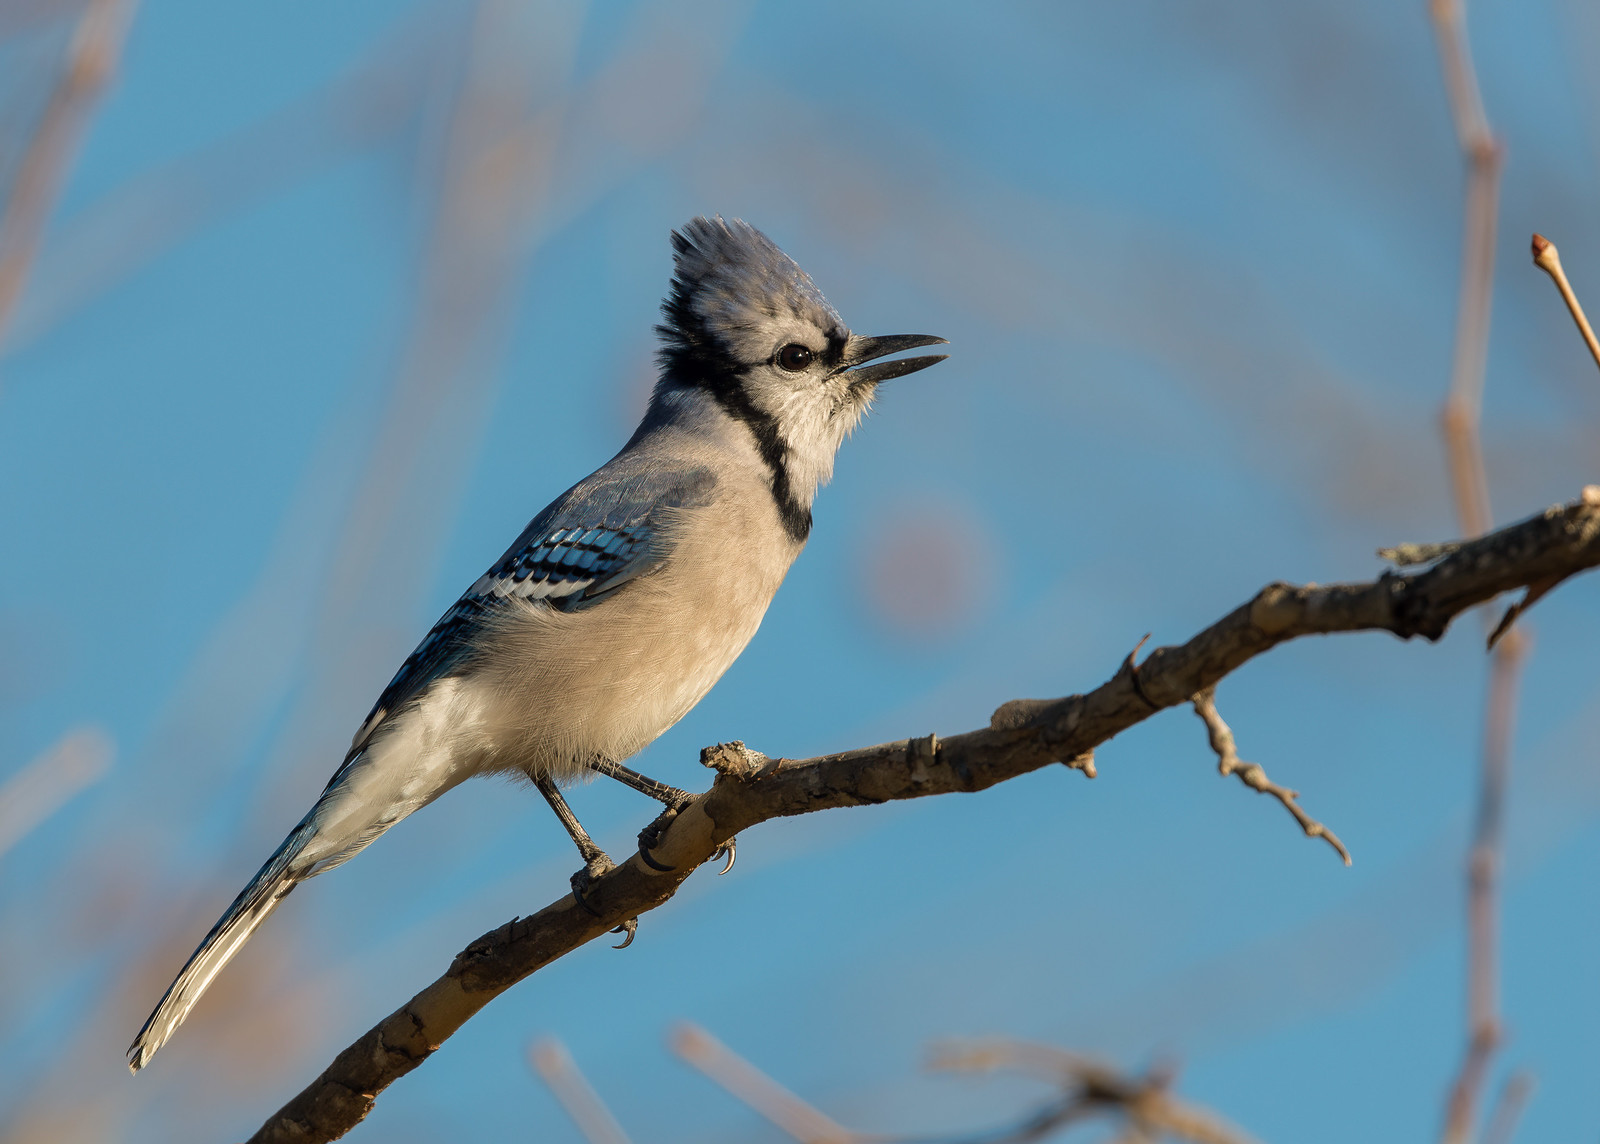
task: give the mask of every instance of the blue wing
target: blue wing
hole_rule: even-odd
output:
[[[516,600],[538,601],[566,611],[596,605],[629,581],[657,569],[669,555],[662,529],[670,510],[704,504],[709,498],[716,479],[704,469],[665,475],[644,470],[631,473],[608,473],[610,465],[570,489],[533,519],[503,556],[446,612],[399,669],[357,734],[350,750],[353,758],[383,719],[420,695],[432,682],[458,671],[471,656],[478,634],[496,612]]]

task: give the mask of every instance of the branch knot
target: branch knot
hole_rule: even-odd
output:
[[[700,756],[700,763],[724,776],[734,779],[747,779],[767,776],[776,772],[783,759],[773,760],[761,753],[748,748],[738,739],[702,749]]]

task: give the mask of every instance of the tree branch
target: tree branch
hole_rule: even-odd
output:
[[[530,1048],[529,1062],[573,1121],[588,1144],[630,1144],[629,1139],[613,1115],[577,1067],[563,1044],[555,1039],[544,1039]]]
[[[1298,792],[1271,781],[1262,766],[1241,759],[1231,730],[1215,707],[1214,687],[1205,689],[1191,698],[1192,705],[1206,727],[1210,744],[1219,759],[1219,772],[1224,776],[1236,774],[1246,786],[1276,798],[1295,819],[1307,836],[1326,840],[1347,866],[1351,865],[1351,856],[1342,841],[1322,823],[1310,817],[1298,803]]]
[[[669,1035],[669,1048],[682,1059],[799,1144],[864,1144],[865,1138],[843,1127],[784,1087],[719,1041],[701,1026],[681,1021]]]
[[[1487,120],[1466,31],[1462,0],[1431,0],[1430,7],[1458,141],[1468,169],[1456,338],[1449,395],[1443,405],[1441,423],[1457,513],[1463,532],[1472,537],[1488,532],[1493,520],[1480,427],[1492,307],[1500,177],[1505,152]],[[1502,1035],[1498,1007],[1500,825],[1509,773],[1510,729],[1515,711],[1515,694],[1527,643],[1511,627],[1520,614],[1561,581],[1548,578],[1528,586],[1521,601],[1511,606],[1489,633],[1488,645],[1493,652],[1483,743],[1478,826],[1468,859],[1468,1048],[1446,1103],[1442,1144],[1464,1144],[1471,1139],[1481,1088]]]
[[[262,1125],[251,1144],[320,1144],[342,1136],[369,1112],[381,1090],[419,1065],[467,1020],[502,992],[561,956],[670,899],[689,874],[740,832],[773,818],[938,794],[978,791],[1057,762],[1082,763],[1097,746],[1163,709],[1183,704],[1256,656],[1294,638],[1340,632],[1387,631],[1399,637],[1437,640],[1457,615],[1500,594],[1600,565],[1600,487],[1589,486],[1580,499],[1458,546],[1414,572],[1387,571],[1371,582],[1318,586],[1275,583],[1182,645],[1159,648],[1137,667],[1131,656],[1109,680],[1086,694],[1048,700],[1012,700],[995,711],[989,727],[946,738],[928,736],[803,760],[772,760],[733,743],[704,751],[701,761],[719,772],[710,790],[698,796],[667,825],[653,854],[673,870],[657,873],[635,857],[596,880],[587,896],[599,916],[577,907],[569,894],[529,918],[515,919],[467,946],[442,976],[339,1054],[324,1073]]]
[[[1563,269],[1556,246],[1540,234],[1534,233],[1531,243],[1534,262],[1550,276],[1557,287],[1584,341],[1596,363],[1600,366],[1600,343]]]
[[[938,1070],[975,1072],[1006,1069],[1058,1083],[1062,1088],[1061,1097],[1035,1112],[1024,1123],[999,1130],[947,1138],[925,1144],[1028,1144],[1057,1134],[1061,1130],[1091,1116],[1120,1116],[1125,1122],[1125,1132],[1115,1139],[1153,1141],[1167,1137],[1193,1144],[1255,1144],[1254,1139],[1206,1108],[1183,1101],[1171,1092],[1176,1072],[1168,1065],[1158,1065],[1142,1075],[1130,1075],[1092,1057],[1048,1046],[1008,1040],[946,1043],[937,1050],[929,1066]]]

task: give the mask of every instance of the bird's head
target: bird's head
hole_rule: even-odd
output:
[[[657,331],[663,341],[656,401],[669,400],[689,389],[709,393],[726,414],[748,425],[768,466],[791,533],[802,539],[810,523],[810,507],[817,488],[831,476],[836,449],[868,410],[880,382],[912,373],[945,359],[940,355],[880,360],[902,351],[946,341],[929,335],[855,336],[805,273],[765,235],[743,221],[699,217],[674,234],[675,273]]]

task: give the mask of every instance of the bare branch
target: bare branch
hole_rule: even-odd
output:
[[[1109,1065],[1091,1056],[1050,1045],[1007,1038],[968,1040],[951,1040],[933,1044],[926,1066],[933,1071],[964,1072],[982,1072],[1005,1071],[1018,1073],[1057,1084],[1062,1084],[1114,1073]]]
[[[1351,866],[1351,857],[1347,849],[1333,832],[1307,814],[1299,805],[1297,792],[1270,781],[1261,765],[1243,761],[1238,755],[1233,734],[1216,709],[1213,688],[1208,688],[1194,695],[1191,701],[1197,714],[1206,725],[1210,744],[1218,756],[1220,773],[1224,775],[1237,774],[1243,783],[1259,792],[1272,795],[1290,812],[1308,837],[1325,839],[1340,856],[1346,866]]]
[[[1492,518],[1479,436],[1479,420],[1489,338],[1499,182],[1504,153],[1487,120],[1466,35],[1461,0],[1430,0],[1430,8],[1458,142],[1468,167],[1461,278],[1451,388],[1441,417],[1461,531],[1473,537],[1489,530]]]
[[[1547,272],[1556,285],[1597,365],[1600,365],[1600,344],[1564,272],[1556,246],[1540,234],[1534,233],[1532,240],[1532,250],[1534,263]]]
[[[537,1043],[529,1049],[530,1063],[571,1118],[588,1144],[630,1144],[627,1135],[579,1070],[561,1041],[550,1038]]]
[[[702,1027],[683,1021],[669,1034],[669,1045],[674,1053],[800,1144],[853,1144],[862,1139],[805,1102],[724,1045]]]
[[[12,193],[0,218],[0,338],[4,332],[21,292],[67,165],[76,146],[88,112],[114,70],[133,3],[116,0],[91,0],[79,21],[58,82],[49,99],[19,167]]]
[[[1499,899],[1498,894],[1511,738],[1516,704],[1516,685],[1527,642],[1515,635],[1501,644],[1492,661],[1488,708],[1486,713],[1478,815],[1468,859],[1468,995],[1469,1041],[1463,1063],[1447,1102],[1443,1139],[1451,1144],[1463,1144],[1471,1138],[1477,1103],[1490,1060],[1504,1037],[1499,1015],[1498,950]]]
[[[1499,622],[1490,633],[1487,640],[1487,650],[1495,650],[1500,641],[1511,628],[1515,621],[1535,603],[1561,583],[1561,577],[1555,576],[1530,585],[1525,589],[1523,597],[1509,606]]]
[[[80,728],[66,734],[46,752],[27,764],[0,784],[0,856],[74,796],[100,779],[109,768],[115,748],[104,732],[96,728]]]
[[[1440,1137],[1444,1144],[1465,1144],[1470,1139],[1476,1111],[1476,1104],[1494,1051],[1499,1043],[1499,1028],[1474,1028],[1470,1031],[1465,1056],[1453,1082],[1446,1102],[1445,1121]]]
[[[1460,149],[1470,156],[1493,141],[1466,36],[1461,0],[1430,0],[1429,9],[1443,68],[1447,95]]]
[[[1489,338],[1502,149],[1487,120],[1468,43],[1461,0],[1429,0],[1458,143],[1468,166],[1460,293],[1452,377],[1441,420],[1458,517],[1462,530],[1471,537],[1487,532],[1493,521],[1479,429]],[[1511,627],[1519,614],[1561,581],[1556,575],[1529,584],[1521,602],[1511,607],[1487,637],[1494,656],[1485,726],[1478,830],[1468,857],[1468,915],[1469,1039],[1462,1066],[1448,1097],[1442,1138],[1445,1144],[1466,1144],[1471,1136],[1482,1083],[1501,1036],[1497,1006],[1499,838],[1517,679],[1525,648]]]
[[[1402,638],[1439,639],[1456,616],[1499,595],[1557,574],[1569,575],[1600,565],[1600,495],[1599,491],[1467,543],[1423,570],[1405,574],[1390,571],[1370,582],[1299,587],[1277,582],[1182,645],[1157,648],[1138,669],[1138,687],[1124,669],[1089,693],[1048,700],[1012,700],[995,711],[989,727],[947,737],[899,741],[805,760],[769,759],[748,751],[705,752],[702,760],[719,768],[716,780],[669,823],[652,854],[671,871],[653,871],[636,856],[596,880],[588,893],[592,914],[565,896],[531,917],[515,919],[467,946],[446,973],[339,1054],[318,1078],[266,1122],[252,1141],[315,1144],[336,1139],[367,1115],[381,1090],[416,1067],[493,998],[552,961],[670,899],[684,880],[734,836],[770,819],[832,808],[981,790],[1060,761],[1078,758],[1160,710],[1182,704],[1258,655],[1294,638],[1340,632],[1386,631]]]
[[[1535,1084],[1533,1077],[1525,1071],[1517,1071],[1508,1077],[1501,1090],[1481,1140],[1481,1144],[1510,1144],[1521,1114],[1532,1094]]]
[[[1171,1093],[1173,1071],[1157,1066],[1141,1076],[1128,1075],[1101,1060],[1049,1046],[1006,1040],[958,1042],[937,1046],[929,1067],[953,1071],[1016,1071],[1054,1081],[1064,1088],[1063,1096],[1037,1112],[1018,1127],[942,1141],[938,1144],[1014,1144],[1041,1139],[1068,1124],[1091,1115],[1121,1115],[1126,1121],[1123,1140],[1153,1140],[1165,1135],[1196,1144],[1252,1144],[1252,1138],[1207,1109],[1183,1101]]]

